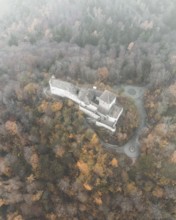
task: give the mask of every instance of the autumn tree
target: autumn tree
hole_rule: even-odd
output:
[[[97,72],[98,74],[99,80],[101,81],[105,81],[107,78],[109,74],[109,72],[107,68],[105,67],[101,67],[103,68],[98,68]]]

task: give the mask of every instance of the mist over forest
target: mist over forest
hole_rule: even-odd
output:
[[[0,219],[15,220],[71,220],[146,220],[150,219],[159,220],[176,220],[176,215],[176,73],[176,4],[174,0],[125,0],[49,0],[0,0]],[[139,139],[140,145],[140,156],[135,161],[123,154],[119,154],[104,147],[101,142],[102,135],[109,140],[114,139],[120,147],[131,139],[140,125],[140,111],[134,101],[125,96],[123,89],[117,95],[119,102],[124,108],[124,112],[117,125],[117,131],[113,136],[87,123],[85,116],[71,100],[54,97],[47,97],[43,91],[48,85],[49,80],[52,75],[59,79],[71,82],[76,85],[95,87],[101,90],[111,90],[122,85],[129,86],[134,86],[145,89],[143,104],[146,114],[145,125],[141,131]]]

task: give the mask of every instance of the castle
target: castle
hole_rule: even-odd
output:
[[[52,77],[49,81],[50,90],[51,94],[56,95],[62,97],[68,98],[79,104],[79,109],[87,115],[94,121],[97,126],[106,128],[107,129],[113,132],[117,131],[116,130],[116,126],[117,122],[123,111],[123,108],[117,105],[117,103],[116,96],[111,92],[107,90],[103,92],[99,91],[94,88],[84,89],[86,88],[80,88],[68,82],[56,79],[54,78],[56,77]]]

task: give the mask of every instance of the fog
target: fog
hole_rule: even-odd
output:
[[[18,219],[77,220],[156,219],[176,219],[175,203],[176,199],[176,141],[175,137],[176,127],[176,0],[86,0],[0,0],[0,194],[0,217],[7,220]],[[108,90],[115,94],[119,106],[123,107],[123,113],[118,120],[114,134],[92,123],[72,100],[52,95],[49,86],[49,81],[52,76],[59,80],[66,81],[86,90],[96,88],[98,93]]]

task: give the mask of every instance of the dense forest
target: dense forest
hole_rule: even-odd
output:
[[[176,220],[176,69],[176,5],[174,0],[131,0],[127,1],[121,0],[49,0],[12,0],[6,0],[7,7],[0,16],[0,219],[5,220],[124,220]],[[52,74],[61,79],[84,86],[96,86],[102,90],[106,88],[113,90],[113,86],[128,85],[133,85],[145,87],[144,104],[147,115],[146,122],[140,137],[140,157],[134,162],[125,155],[116,153],[102,146],[99,134],[94,126],[90,126],[87,122],[85,116],[71,100],[45,96],[44,91]],[[124,143],[133,135],[133,131],[138,127],[138,110],[132,101],[119,95],[120,102],[126,110],[120,119],[116,139],[117,144]]]

